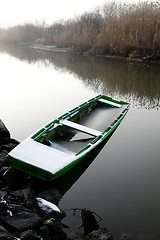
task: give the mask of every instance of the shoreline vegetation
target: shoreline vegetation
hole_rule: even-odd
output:
[[[80,54],[88,54],[116,58],[125,59],[129,61],[160,61],[160,0],[152,2],[144,2],[125,4],[119,4],[115,2],[107,3],[91,12],[82,15],[71,20],[56,22],[49,26],[44,23],[42,24],[30,24],[18,25],[5,29],[0,29],[0,42],[10,44],[30,46],[44,50],[59,51],[69,51],[76,52]]]

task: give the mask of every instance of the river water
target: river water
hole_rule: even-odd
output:
[[[50,52],[33,49],[19,47],[6,49],[4,46],[0,48],[0,71],[1,75],[0,82],[1,86],[0,101],[0,118],[5,124],[10,131],[13,138],[21,141],[52,119],[58,116],[68,110],[96,95],[103,93],[112,97],[131,102],[131,108],[119,127],[99,154],[92,163],[74,184],[70,188],[65,194],[60,202],[61,209],[81,208],[85,207],[97,213],[102,218],[101,225],[107,227],[112,233],[115,239],[121,239],[124,234],[132,235],[134,239],[160,239],[160,162],[160,66],[155,64],[130,63],[98,57],[84,56],[61,52]],[[63,221],[73,227],[80,225],[79,216],[73,216],[68,212],[68,217]]]

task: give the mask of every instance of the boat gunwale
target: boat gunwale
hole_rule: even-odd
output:
[[[95,102],[99,99],[103,98],[111,102],[115,103],[129,106],[129,104],[128,102],[116,100],[108,96],[106,96],[101,94],[83,103],[69,111],[65,113],[59,117],[53,120],[46,125],[38,131],[32,136],[30,137],[34,140],[37,141],[48,132],[55,128],[54,126],[57,122],[57,126],[59,125],[60,127],[60,121],[64,119],[68,119],[67,120],[74,116],[74,114],[76,115],[81,109],[85,108],[91,104],[91,103]],[[126,109],[125,107],[124,111]],[[123,113],[122,111],[121,115]],[[105,129],[104,133],[106,131]],[[112,105],[111,103],[110,105]]]

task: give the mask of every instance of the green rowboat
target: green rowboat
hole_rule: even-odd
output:
[[[129,110],[129,103],[122,101],[115,100],[110,97],[103,95],[98,95],[52,121],[39,130],[34,134],[26,139],[16,147],[8,154],[7,158],[12,167],[38,178],[45,180],[52,180],[63,176],[76,165],[81,161],[85,159],[86,161],[97,149],[101,149],[119,125]]]

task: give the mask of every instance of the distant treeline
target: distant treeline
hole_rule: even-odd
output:
[[[89,52],[95,54],[101,54],[120,55],[130,57],[138,55],[152,55],[159,56],[160,52],[160,1],[158,0],[154,2],[146,2],[135,4],[126,4],[108,3],[90,13],[86,13],[76,18],[61,22],[54,23],[53,25],[48,26],[45,24],[31,24],[19,25],[5,29],[0,29],[0,39],[2,42],[14,44],[35,44],[54,45],[58,47],[68,47],[75,51],[84,52]]]

